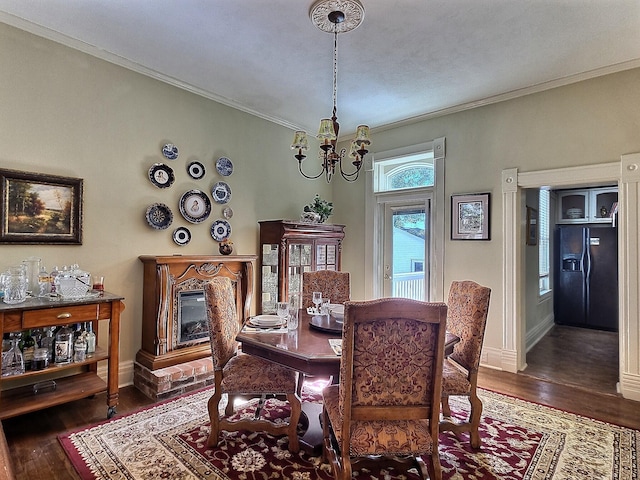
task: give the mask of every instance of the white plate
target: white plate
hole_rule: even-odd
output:
[[[216,168],[219,174],[223,176],[228,176],[232,174],[233,170],[233,164],[229,158],[225,157],[220,157],[216,162]]]
[[[168,143],[163,146],[162,151],[162,152],[165,157],[166,158],[170,160],[174,160],[178,158],[179,152],[178,147],[172,144]]]
[[[209,217],[211,210],[211,203],[205,193],[199,190],[189,190],[182,195],[179,202],[179,208],[181,213],[186,220],[192,223],[201,223]]]
[[[224,204],[228,203],[231,198],[231,188],[227,183],[223,182],[218,182],[213,186],[211,195],[214,201],[219,204]]]
[[[227,239],[231,234],[231,225],[225,220],[217,220],[212,224],[210,232],[213,239],[219,242]]]
[[[160,230],[168,228],[173,220],[173,214],[170,208],[166,204],[160,203],[154,203],[147,208],[145,215],[148,225],[155,229]]]
[[[284,321],[276,315],[259,315],[254,317],[250,318],[249,323],[253,326],[267,328],[277,327],[283,325]]]
[[[197,180],[202,178],[205,174],[205,167],[199,162],[195,161],[190,163],[187,167],[187,171],[190,177]]]
[[[344,305],[342,304],[329,304],[329,309],[330,315],[334,317],[335,318],[337,322],[342,322],[344,319]]]
[[[233,211],[231,207],[225,207],[223,210],[223,216],[227,219],[231,219],[233,216]]]
[[[183,227],[178,227],[180,228],[175,229],[173,233],[173,239],[176,244],[181,246],[185,245],[189,243],[191,239],[191,233],[187,228]]]
[[[150,180],[153,184],[159,188],[165,188],[170,187],[173,183],[175,179],[173,169],[166,165],[161,163],[156,163],[150,167],[148,172],[148,176]]]

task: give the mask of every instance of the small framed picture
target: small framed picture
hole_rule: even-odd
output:
[[[82,244],[82,209],[83,179],[0,169],[0,219],[1,223],[0,234],[0,244]]]
[[[533,246],[537,245],[538,227],[537,229],[538,214],[537,210],[531,207],[527,207],[527,212],[526,235],[526,245]]]
[[[452,195],[451,200],[452,209],[451,214],[451,240],[490,240],[490,223],[489,221],[490,193],[479,193],[477,194],[468,194]]]

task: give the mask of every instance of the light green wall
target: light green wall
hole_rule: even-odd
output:
[[[230,205],[236,213],[231,221],[236,252],[243,254],[257,254],[258,219],[295,218],[316,193],[335,202],[333,222],[347,224],[343,268],[352,273],[353,299],[364,299],[364,266],[371,260],[364,257],[364,176],[354,184],[335,179],[330,187],[320,180],[305,180],[299,176],[289,147],[292,131],[5,25],[0,25],[0,167],[84,178],[84,241],[82,246],[0,246],[0,268],[38,254],[48,267],[76,262],[89,271],[105,273],[107,290],[126,296],[121,335],[121,361],[132,361],[140,345],[142,269],[137,257],[142,254],[217,254],[217,244],[209,237],[210,222],[194,226],[181,219],[177,206],[180,195],[191,187],[207,190],[220,178],[214,173],[213,160],[224,154],[234,160],[235,172],[228,180],[234,193]],[[373,133],[373,151],[385,151],[446,136],[445,185],[447,217],[445,251],[445,292],[453,279],[473,279],[493,288],[486,345],[499,350],[502,343],[502,292],[501,170],[516,167],[522,171],[618,161],[621,154],[640,151],[640,68],[496,104]],[[492,192],[490,242],[449,241],[449,198],[452,193]],[[146,179],[151,163],[163,161],[159,147],[169,141],[181,147],[180,159],[170,163],[178,178],[170,189],[159,190]],[[143,211],[153,202],[163,202],[174,208],[174,222],[168,231],[155,231],[146,225]],[[181,224],[190,227],[194,240],[184,248],[174,245],[170,231]],[[198,159],[209,169],[201,181],[191,181],[184,170],[187,160]],[[211,220],[221,217],[221,207],[214,206]]]
[[[445,183],[446,204],[444,292],[448,291],[451,280],[472,279],[492,288],[492,296],[485,346],[498,350],[502,348],[502,310],[503,299],[502,274],[502,225],[501,171],[508,168],[518,168],[521,172],[619,161],[621,155],[640,151],[640,68],[589,80],[552,90],[379,132],[372,132],[373,152],[381,152],[446,136]],[[334,186],[335,221],[347,223],[350,241],[345,246],[343,268],[352,272],[352,296],[357,299],[368,298],[369,292],[364,292],[364,237],[364,182],[359,181],[357,185],[336,182]],[[491,241],[450,241],[450,197],[453,193],[491,192]],[[521,224],[524,236],[524,217]]]
[[[195,188],[209,192],[215,182],[224,179],[215,173],[214,160],[223,155],[234,161],[235,171],[227,180],[232,189],[232,237],[236,253],[257,254],[258,220],[299,217],[303,206],[311,201],[315,193],[331,199],[331,189],[324,182],[305,180],[299,175],[289,146],[293,136],[290,130],[57,44],[4,25],[0,25],[0,168],[84,178],[84,237],[82,246],[42,246],[0,245],[0,269],[33,255],[41,257],[48,268],[76,262],[87,271],[104,273],[107,290],[124,296],[126,307],[122,318],[121,341],[121,361],[131,362],[140,347],[141,325],[142,266],[137,257],[143,254],[218,254],[218,245],[210,236],[209,229],[213,220],[221,217],[222,207],[214,203],[210,220],[194,226],[181,218],[177,202],[184,191]],[[174,221],[167,231],[150,229],[144,218],[146,207],[155,202],[165,203],[173,209]],[[166,162],[175,170],[176,181],[169,189],[157,189],[147,178],[148,169],[154,162]],[[193,237],[189,245],[179,248],[170,236],[176,226],[188,226]],[[206,176],[197,182],[186,174],[186,163],[197,158],[207,169]],[[161,146],[168,141],[180,147],[180,157],[174,161],[166,161],[161,154]]]

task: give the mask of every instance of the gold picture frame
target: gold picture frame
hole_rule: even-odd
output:
[[[82,244],[83,179],[11,170],[0,169],[0,223],[0,244]]]

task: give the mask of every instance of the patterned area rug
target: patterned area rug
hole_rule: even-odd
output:
[[[191,394],[81,430],[61,435],[59,440],[82,479],[128,479],[132,480],[165,479],[261,480],[265,479],[328,480],[332,478],[330,467],[317,457],[304,453],[292,454],[286,450],[287,438],[246,432],[224,433],[224,441],[216,448],[206,448],[209,426],[206,404],[213,391],[209,389]],[[565,480],[594,479],[635,480],[639,479],[637,446],[640,432],[586,418],[488,391],[483,390],[480,395],[485,405],[481,430],[482,446],[477,452],[470,448],[465,434],[459,440],[450,431],[440,435],[440,454],[444,480],[515,479]],[[362,471],[353,477],[362,480],[414,480],[419,478],[416,471],[401,472],[390,470]],[[274,418],[287,419],[288,405],[275,399],[267,401],[266,411]],[[303,400],[320,402],[319,385],[310,383],[303,390]],[[459,417],[466,415],[467,404],[465,400],[455,401],[451,398],[451,407]],[[238,414],[250,415],[254,412],[248,403]]]

